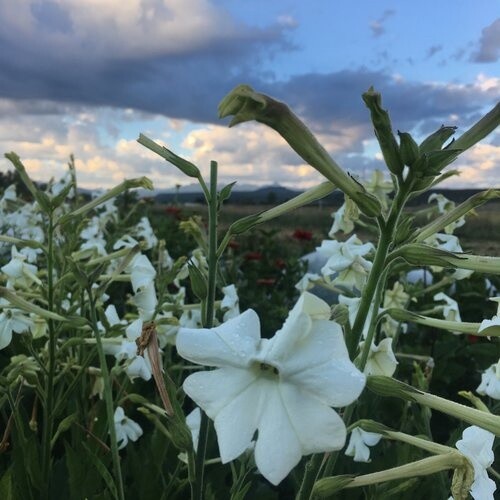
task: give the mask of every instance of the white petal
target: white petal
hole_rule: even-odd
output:
[[[180,328],[177,336],[176,345],[179,354],[186,359],[193,362],[210,366],[226,366],[243,367],[248,366],[251,357],[255,355],[260,339],[260,321],[254,310],[247,310],[242,314],[215,328],[209,329],[198,329]]]
[[[316,396],[328,406],[341,407],[348,405],[358,398],[364,388],[366,381],[365,375],[360,372],[349,359],[341,359],[325,363],[297,373],[287,378],[287,381]]]
[[[308,331],[308,335],[303,335],[295,345],[290,346],[290,352],[284,368],[284,374],[290,375],[334,359],[348,359],[348,354],[341,328],[338,324],[332,321],[318,320],[320,321],[313,321],[311,327]]]
[[[292,426],[286,409],[283,404],[277,384],[269,382],[265,407],[258,426],[258,436],[255,449],[255,460],[258,469],[263,476],[274,485],[278,485],[299,462],[302,454],[301,445]]]
[[[301,444],[302,451],[302,455],[320,452],[339,450],[344,446],[346,437],[346,428],[344,422],[340,417],[333,409],[301,390],[289,384],[281,383],[280,388],[282,399],[295,432]]]
[[[199,406],[204,410],[211,419],[215,419],[220,411],[249,386],[256,381],[257,375],[249,370],[245,370],[230,367],[209,371],[198,372],[188,376],[185,380],[183,386],[185,393]]]
[[[257,380],[248,386],[217,414],[214,424],[216,430],[222,463],[226,463],[236,458],[244,452],[249,446],[258,424],[258,419],[263,400],[266,396],[266,386],[265,381]]]

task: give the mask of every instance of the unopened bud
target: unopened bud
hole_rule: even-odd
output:
[[[363,100],[370,111],[372,123],[373,123],[375,134],[379,143],[384,159],[390,171],[394,174],[398,175],[402,172],[404,165],[400,154],[399,147],[393,134],[390,119],[387,111],[381,108],[381,94],[377,92],[371,86],[370,89],[362,95]]]
[[[397,131],[400,139],[400,150],[401,158],[404,164],[408,166],[412,166],[416,161],[419,157],[419,146],[409,133]]]
[[[206,279],[196,265],[195,266],[190,260],[188,263],[188,268],[191,285],[194,294],[201,300],[205,300],[207,296],[208,292],[208,288],[207,284]]]
[[[419,145],[420,153],[425,153],[438,150],[441,150],[444,144],[456,131],[457,127],[453,126],[446,126],[442,125],[439,129],[430,135]]]

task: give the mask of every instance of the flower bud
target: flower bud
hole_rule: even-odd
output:
[[[314,484],[313,495],[314,498],[331,498],[336,493],[347,487],[353,480],[355,476],[343,475],[341,476],[327,477],[319,480]]]
[[[404,164],[408,166],[413,165],[420,155],[419,150],[419,146],[409,133],[397,131],[400,139],[400,150],[401,158]]]
[[[301,157],[333,184],[337,186],[357,203],[363,213],[369,217],[377,217],[381,212],[381,205],[377,198],[367,193],[364,187],[344,172],[296,115],[289,109],[287,105],[263,94],[257,93],[250,87],[246,85],[240,85],[231,91],[221,102],[219,106],[219,117],[223,118],[230,115],[234,115],[231,126],[247,121],[254,120],[264,124],[276,130]]]
[[[420,153],[425,153],[433,151],[440,150],[445,142],[455,133],[457,127],[453,126],[446,126],[442,125],[439,129],[427,137],[420,145]]]
[[[401,174],[404,166],[400,153],[399,147],[393,134],[390,119],[387,111],[381,108],[381,94],[377,92],[371,86],[370,89],[362,95],[364,101],[370,112],[375,134],[379,143],[384,159],[389,169],[392,173],[397,175]]]
[[[200,300],[204,300],[207,298],[208,290],[206,279],[198,268],[190,260],[188,263],[188,268],[191,285],[193,292],[198,298]]]
[[[183,172],[187,176],[195,178],[199,178],[201,174],[198,168],[190,162],[178,156],[168,149],[158,144],[141,133],[137,141],[138,142],[147,148],[156,153],[160,156]]]
[[[455,259],[455,262],[460,261],[455,254],[420,243],[414,243],[412,244],[404,245],[397,250],[392,255],[393,257],[397,256],[402,258],[410,264],[419,266],[426,265],[433,265],[448,268],[454,268],[458,266],[449,259]]]

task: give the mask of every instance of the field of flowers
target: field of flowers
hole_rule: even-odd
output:
[[[219,115],[233,117],[231,125],[253,120],[275,129],[303,159],[324,175],[325,182],[280,205],[243,216],[225,208],[233,186],[218,187],[218,163],[211,163],[210,179],[204,179],[196,166],[141,134],[138,142],[201,184],[207,208],[199,213],[178,204],[160,207],[133,196],[133,188],[153,188],[148,178],[127,180],[115,188],[86,199],[80,194],[73,159],[69,162],[67,175],[44,186],[33,183],[16,153],[6,154],[23,186],[10,184],[1,194],[0,375],[0,499],[295,499],[327,498],[350,499],[493,499],[500,473],[495,470],[495,436],[500,436],[500,296],[500,260],[493,240],[491,256],[464,253],[458,234],[474,238],[474,228],[467,230],[476,209],[500,197],[500,190],[488,189],[459,204],[433,193],[422,210],[406,210],[407,203],[455,173],[447,167],[462,153],[491,133],[500,123],[499,105],[454,141],[454,127],[442,127],[419,144],[407,133],[394,134],[378,93],[371,89],[363,95],[388,169],[363,184],[345,173],[286,105],[241,85],[221,101]],[[346,198],[321,229],[292,215],[338,188]],[[489,215],[478,219],[489,225]]]

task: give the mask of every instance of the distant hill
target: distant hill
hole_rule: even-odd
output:
[[[258,205],[279,204],[285,202],[303,192],[303,190],[294,190],[278,185],[274,185],[247,191],[241,190],[232,192],[231,197],[224,203],[247,205]],[[432,193],[437,193],[442,194],[447,198],[457,203],[461,203],[473,195],[484,190],[478,189],[436,189],[430,191],[411,200],[407,205],[414,206],[427,204],[427,200]],[[192,191],[190,192],[181,192],[177,194],[170,192],[161,192],[155,196],[156,202],[162,204],[170,204],[176,201],[180,203],[204,203],[203,193]],[[340,190],[336,190],[328,196],[317,202],[315,204],[321,203],[325,205],[340,206],[343,202],[343,194]]]

